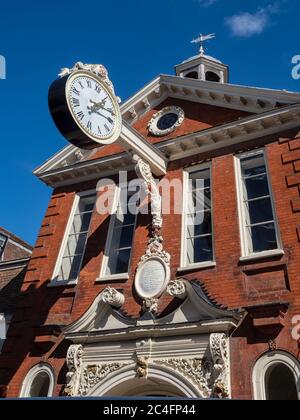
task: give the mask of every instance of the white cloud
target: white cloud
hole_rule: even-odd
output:
[[[252,13],[246,12],[240,13],[227,18],[225,21],[227,25],[230,29],[233,36],[240,37],[249,37],[261,34],[266,28],[270,23],[271,15],[278,12],[278,8],[277,4],[271,4],[264,8],[259,9],[256,13]]]
[[[200,5],[204,7],[209,7],[216,3],[219,0],[197,0]]]

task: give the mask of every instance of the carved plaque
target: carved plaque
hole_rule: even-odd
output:
[[[170,279],[170,270],[168,266],[161,258],[157,257],[152,257],[143,263],[138,270],[135,282],[136,291],[138,292],[139,296],[144,299],[153,298],[157,298],[161,296],[166,289]]]

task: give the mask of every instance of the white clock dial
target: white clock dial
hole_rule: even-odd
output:
[[[118,110],[115,99],[108,89],[94,77],[85,75],[78,75],[77,77],[71,78],[67,87],[68,103],[71,111],[78,125],[91,136],[101,140],[109,139],[115,133],[118,123]]]

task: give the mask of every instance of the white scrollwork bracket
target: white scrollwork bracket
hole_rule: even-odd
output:
[[[102,301],[107,304],[108,304],[117,309],[119,309],[123,306],[125,302],[125,298],[124,295],[119,292],[115,289],[108,287],[102,293]]]
[[[183,280],[176,280],[170,282],[167,289],[167,292],[170,296],[178,298],[182,300],[184,300],[187,296],[187,292],[185,284]]]
[[[72,397],[77,396],[79,391],[80,381],[82,370],[82,361],[83,349],[82,345],[73,345],[69,347],[67,354],[67,360],[68,372],[66,376],[66,385],[64,391],[64,395]]]
[[[229,394],[228,395],[230,373],[229,370],[229,358],[228,339],[225,333],[219,333],[217,334],[211,334],[210,339],[210,348],[213,364],[213,372],[214,392],[215,396],[226,398]]]

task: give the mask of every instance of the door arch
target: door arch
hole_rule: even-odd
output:
[[[189,380],[175,371],[162,367],[157,367],[151,366],[148,370],[147,378],[139,378],[134,367],[129,367],[111,375],[102,382],[93,388],[88,395],[90,397],[132,397],[155,396],[160,395],[166,397],[201,398],[202,396],[200,390]]]

